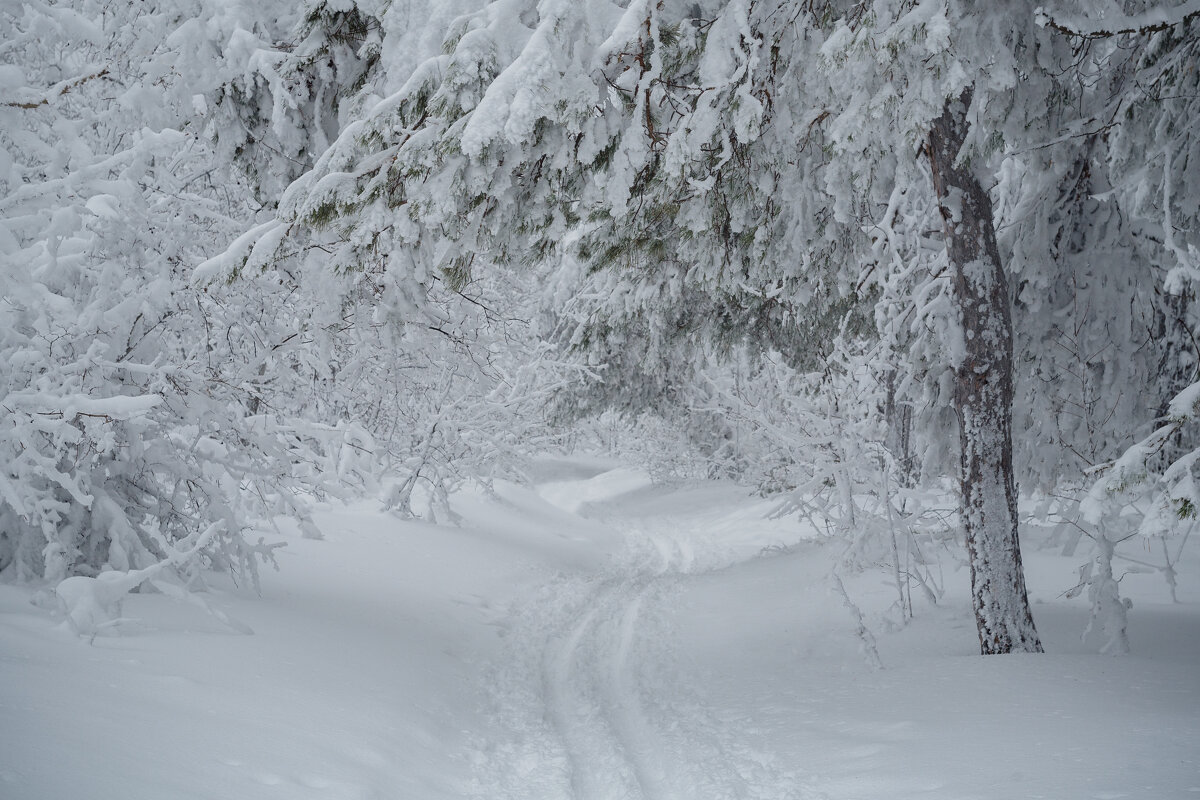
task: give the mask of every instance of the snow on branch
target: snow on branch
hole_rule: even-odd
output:
[[[1153,459],[1161,453],[1173,437],[1188,423],[1196,420],[1200,409],[1200,382],[1194,382],[1176,395],[1171,402],[1166,422],[1144,439],[1130,447],[1117,459],[1096,469],[1100,476],[1080,506],[1088,522],[1096,523],[1104,518],[1107,503],[1116,497],[1144,496],[1152,499],[1152,506],[1139,525],[1139,533],[1151,535],[1173,529],[1178,521],[1194,519],[1200,506],[1200,488],[1196,484],[1192,470],[1200,459],[1200,448],[1193,448],[1181,457],[1175,457],[1165,469],[1152,469]]]
[[[32,411],[37,414],[64,419],[72,419],[77,416],[91,416],[111,421],[128,419],[135,416],[145,414],[162,402],[162,397],[156,394],[133,395],[119,395],[99,398],[78,394],[57,394],[42,392],[19,391],[9,394],[5,399],[6,407]]]
[[[217,521],[207,526],[196,538],[193,545],[188,550],[173,550],[166,558],[143,569],[105,571],[94,577],[78,575],[69,577],[58,583],[54,590],[67,626],[81,636],[93,635],[120,622],[120,602],[126,595],[168,568],[180,566],[200,553],[225,526],[225,521]]]
[[[1081,15],[1066,15],[1054,14],[1039,6],[1035,11],[1038,26],[1049,27],[1068,35],[1087,39],[1106,38],[1126,34],[1145,34],[1164,30],[1190,21],[1200,15],[1200,0],[1189,0],[1172,9],[1156,8],[1134,15],[1120,15],[1104,20],[1094,20]]]
[[[108,68],[104,67],[77,77],[63,80],[53,85],[42,94],[28,99],[23,99],[3,101],[0,105],[27,110],[35,109],[48,104],[55,98],[68,94],[73,89],[90,81],[107,76],[109,72]]]
[[[193,283],[198,286],[202,286],[223,280],[228,281],[235,277],[242,269],[260,267],[267,263],[287,231],[286,226],[276,218],[253,227],[241,235],[223,252],[203,262],[195,268],[192,277]]]

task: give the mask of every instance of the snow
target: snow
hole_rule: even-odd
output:
[[[1161,577],[1127,573],[1120,590],[1132,599],[1130,657],[1101,656],[1079,637],[1090,612],[1085,598],[1066,598],[1080,561],[1026,540],[1027,584],[1047,655],[978,657],[966,570],[944,555],[946,596],[904,624],[888,609],[896,594],[884,569],[839,573],[875,639],[883,669],[873,670],[860,654],[855,619],[828,578],[843,546],[791,520],[766,518],[772,503],[716,481],[669,487],[651,484],[643,472],[600,459],[547,459],[535,465],[533,488],[497,482],[494,494],[471,488],[453,496],[460,528],[400,520],[367,503],[322,506],[315,516],[323,541],[284,527],[279,572],[264,577],[261,596],[214,576],[205,602],[255,635],[243,635],[203,609],[145,589],[125,596],[121,621],[80,638],[33,586],[0,584],[0,795],[10,800],[91,799],[448,798],[681,798],[842,799],[1181,798],[1199,792],[1200,562],[1188,552],[1179,566],[1179,603],[1171,604]]]
[[[162,402],[162,397],[157,395],[117,396],[98,398],[80,394],[62,395],[32,392],[13,392],[6,397],[6,403],[19,408],[34,408],[46,415],[57,415],[70,419],[78,414],[108,417],[114,419],[125,419],[146,413]]]
[[[1050,12],[1040,6],[1035,9],[1035,19],[1040,26],[1055,25],[1081,36],[1103,36],[1118,32],[1139,31],[1145,29],[1176,25],[1200,13],[1200,0],[1185,0],[1187,1],[1171,7],[1163,7],[1153,3],[1151,8],[1138,14],[1126,15],[1115,13],[1098,20],[1084,15],[1062,15]]]
[[[105,628],[119,624],[121,607],[127,594],[161,574],[170,566],[184,563],[209,542],[223,523],[213,523],[199,536],[196,544],[187,553],[176,553],[166,559],[139,570],[111,570],[102,572],[95,577],[74,575],[58,582],[52,591],[58,602],[60,612],[66,619],[66,627],[77,634],[94,636]],[[183,591],[172,591],[170,583],[155,584],[164,592],[185,599],[191,595]],[[229,623],[228,617],[218,610],[209,609],[218,620]],[[200,607],[208,607],[201,599]]]
[[[193,272],[193,282],[199,286],[221,280],[227,280],[237,272],[258,247],[261,240],[270,239],[277,243],[284,225],[277,220],[273,219],[254,226],[240,236],[223,252],[202,262]]]
[[[632,0],[613,28],[612,32],[597,49],[598,58],[610,58],[614,55],[620,53],[626,45],[638,39],[641,30],[650,12],[648,0]]]
[[[577,512],[587,504],[603,501],[633,491],[651,486],[653,481],[645,470],[632,468],[616,468],[591,478],[580,480],[553,481],[543,484],[540,489],[540,494],[550,503],[572,513]]]
[[[1197,408],[1200,404],[1200,381],[1190,385],[1176,395],[1172,400],[1169,407],[1168,415],[1171,419],[1180,420],[1186,420],[1196,416]]]

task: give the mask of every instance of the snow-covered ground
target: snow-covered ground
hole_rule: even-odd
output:
[[[1171,604],[1161,576],[1131,573],[1121,585],[1131,599],[1132,656],[1104,657],[1078,638],[1089,616],[1086,597],[1065,597],[1085,556],[1026,544],[1029,585],[1047,655],[979,658],[967,598],[967,572],[944,554],[945,595],[936,607],[917,599],[914,620],[901,625],[887,568],[841,572],[849,597],[861,608],[884,668],[872,668],[854,616],[828,577],[842,549],[792,520],[768,520],[769,504],[725,483],[659,488],[638,471],[594,461],[545,461],[534,488],[500,485],[497,498],[467,491],[454,498],[460,528],[401,521],[366,504],[321,509],[322,541],[282,532],[281,572],[264,574],[262,596],[215,576],[207,600],[234,624],[157,592],[129,596],[122,623],[90,639],[77,637],[28,587],[0,585],[0,796],[9,800],[286,800],[611,799],[680,800],[1070,798],[1200,798],[1200,562],[1189,552],[1180,568],[1179,604]]]

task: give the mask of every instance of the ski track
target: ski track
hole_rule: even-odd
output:
[[[802,777],[774,767],[771,758],[741,743],[738,731],[719,721],[690,687],[681,686],[668,646],[669,602],[682,581],[696,574],[697,554],[679,521],[656,519],[623,523],[627,547],[603,576],[576,576],[538,595],[519,609],[528,620],[512,632],[511,653],[540,654],[538,687],[528,689],[529,661],[516,657],[489,689],[496,707],[497,725],[521,739],[515,745],[493,748],[484,773],[475,782],[479,797],[587,800],[807,800],[820,795],[804,790]],[[539,770],[530,761],[545,761]]]

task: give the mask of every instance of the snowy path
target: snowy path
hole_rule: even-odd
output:
[[[642,687],[642,673],[652,666],[646,659],[661,624],[661,605],[678,575],[686,572],[690,562],[686,549],[669,547],[660,536],[646,535],[646,540],[654,545],[652,558],[647,554],[628,563],[622,576],[602,580],[569,617],[560,630],[545,644],[542,675],[546,711],[567,753],[574,799],[583,800],[607,800],[611,798],[664,798],[688,795],[669,761],[670,750],[652,722]],[[639,553],[637,532],[630,530],[631,552]]]
[[[1078,639],[1088,615],[1086,598],[1064,598],[1079,565],[1052,549],[1031,547],[1025,555],[1035,615],[1049,653],[1040,657],[980,658],[970,615],[967,574],[945,559],[945,600],[896,626],[887,569],[844,574],[846,586],[876,633],[885,670],[873,671],[862,659],[850,616],[824,580],[839,549],[809,538],[794,521],[765,518],[770,502],[723,483],[655,488],[636,470],[562,460],[548,463],[536,489],[508,484],[455,496],[459,528],[399,520],[369,502],[320,508],[321,541],[285,530],[280,572],[264,575],[262,596],[213,575],[209,602],[255,631],[243,636],[191,606],[151,593],[126,597],[123,614],[135,620],[90,641],[71,634],[52,610],[31,603],[36,588],[0,583],[0,797],[4,800],[697,800],[1173,800],[1200,796],[1200,560],[1190,550],[1180,570],[1180,604],[1169,603],[1158,575],[1129,573],[1121,586],[1133,599],[1133,656],[1113,660]]]
[[[1195,657],[1141,664],[1096,659],[1078,644],[1079,617],[1066,621],[1060,607],[1038,609],[1050,641],[1072,654],[1034,659],[978,659],[965,601],[923,610],[901,636],[880,640],[888,670],[876,673],[865,664],[840,598],[829,593],[825,579],[830,553],[788,524],[764,521],[764,507],[712,486],[687,491],[641,490],[624,474],[542,487],[543,497],[615,531],[605,559],[566,570],[511,601],[501,616],[505,645],[483,680],[491,723],[477,733],[471,797],[481,800],[928,800],[1087,799],[1147,796],[1152,787],[1168,790],[1155,796],[1196,797],[1200,792],[1185,776],[1195,762],[1187,752],[1198,688],[1188,665]],[[1074,741],[1088,726],[1078,710],[1092,703],[1097,710],[1124,703],[1113,715],[1149,732],[1121,752],[1084,754]],[[846,578],[854,597],[875,615],[890,605],[892,588],[868,573]],[[1141,708],[1117,699],[1118,685],[1153,685],[1157,697],[1178,691],[1182,704]],[[1060,576],[1044,583],[1057,593]]]
[[[767,768],[768,760],[739,741],[739,731],[715,719],[691,687],[681,681],[676,659],[666,642],[681,587],[690,579],[706,573],[697,563],[718,562],[724,553],[709,553],[699,560],[687,520],[673,517],[609,520],[624,535],[624,545],[600,573],[560,576],[551,589],[543,589],[512,609],[517,619],[507,653],[513,662],[494,690],[499,726],[516,732],[519,741],[499,750],[477,781],[480,798],[532,797],[577,800],[691,800],[695,798],[737,798],[782,800],[820,796],[800,789],[794,773]],[[540,761],[558,766],[538,784],[527,766]],[[513,749],[526,749],[525,757],[513,758]]]

